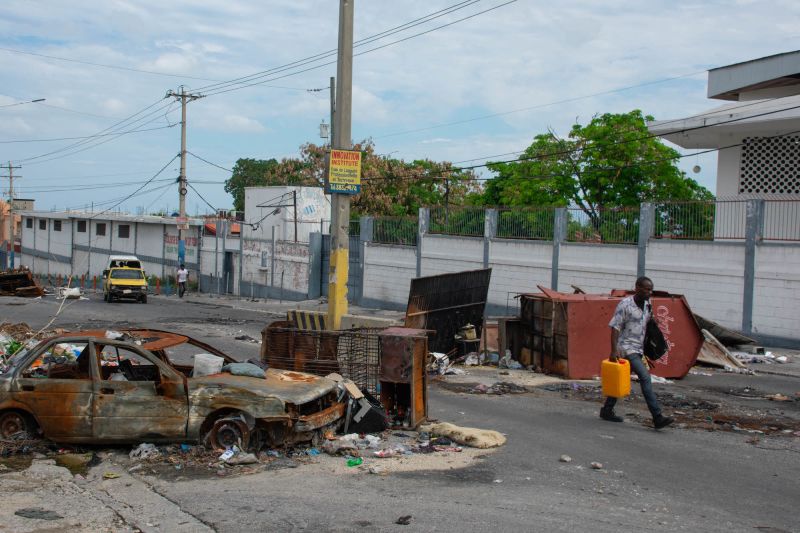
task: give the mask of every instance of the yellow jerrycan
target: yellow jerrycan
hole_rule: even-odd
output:
[[[602,392],[604,396],[618,398],[627,397],[630,393],[631,382],[630,375],[630,364],[628,360],[620,357],[617,363],[608,359],[601,362],[601,374]]]

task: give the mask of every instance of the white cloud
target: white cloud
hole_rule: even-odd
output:
[[[615,93],[610,91],[785,51],[796,36],[800,3],[788,0],[738,0],[734,10],[720,2],[641,2],[566,0],[558,3],[518,2],[436,31],[355,58],[353,76],[353,138],[375,137],[379,153],[398,151],[405,159],[428,158],[458,161],[525,148],[535,135],[551,126],[560,133],[598,113],[638,108],[663,120],[701,111],[715,105],[706,99],[704,74]],[[180,76],[174,78],[0,51],[5,94],[22,97],[46,97],[49,104],[95,115],[121,118],[151,105],[153,124],[165,124],[163,94],[183,84],[195,91],[213,83],[271,69],[337,47],[337,2],[178,0],[169,4],[154,0],[42,2],[6,0],[0,4],[0,47]],[[291,155],[304,142],[317,140],[316,125],[330,113],[327,91],[308,93],[304,89],[326,87],[335,64],[285,77],[314,63],[266,75],[264,85],[213,95],[214,89],[202,89],[208,96],[189,105],[189,139],[196,152],[225,165],[243,156]],[[25,167],[26,178],[42,179],[86,155],[95,174],[145,166],[142,161],[154,162],[152,173],[179,150],[179,128],[123,136],[72,157]],[[111,126],[117,121],[39,106],[0,108],[0,129],[3,139],[86,136]],[[355,37],[360,39],[443,8],[453,2],[399,2],[376,0],[356,4]],[[356,49],[356,54],[490,7],[483,3]],[[62,143],[6,145],[3,157],[21,160],[60,148]],[[220,188],[206,197],[215,204],[228,205],[231,199]],[[70,201],[69,195],[43,199],[42,205]],[[385,135],[407,130],[422,130],[402,135]],[[168,117],[174,124],[180,117],[175,111]],[[471,118],[499,114],[483,121]]]

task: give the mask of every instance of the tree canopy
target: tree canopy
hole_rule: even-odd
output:
[[[595,221],[599,207],[635,206],[643,202],[674,200],[704,200],[712,198],[712,194],[676,166],[681,154],[650,135],[645,123],[653,117],[644,117],[639,109],[624,114],[605,114],[596,116],[586,125],[575,124],[566,138],[558,137],[553,131],[538,135],[517,161],[492,163],[487,167],[498,175],[487,182],[483,198],[484,204],[515,206],[532,205],[577,206]]]
[[[352,198],[351,209],[353,216],[361,215],[392,216],[416,215],[420,206],[444,205],[446,194],[450,204],[463,204],[467,196],[476,194],[479,190],[474,172],[454,169],[450,163],[425,160],[405,161],[376,154],[374,144],[368,139],[355,145],[352,149],[362,151],[362,192]],[[326,147],[309,143],[301,146],[299,157],[276,160],[239,159],[234,167],[232,177],[226,181],[225,190],[233,196],[235,210],[244,210],[244,187],[256,186],[285,185],[323,186],[326,173],[325,162]]]

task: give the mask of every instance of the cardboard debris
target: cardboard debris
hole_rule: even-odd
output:
[[[740,368],[746,368],[746,365],[732,355],[722,343],[711,333],[707,329],[702,329],[701,331],[705,339],[698,356],[698,361],[702,363],[723,368],[727,367]]]

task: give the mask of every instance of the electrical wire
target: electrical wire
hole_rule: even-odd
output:
[[[229,169],[214,163],[203,158],[192,152],[187,150],[187,153],[191,155],[197,159],[210,165],[214,167],[218,168],[227,172],[233,173],[234,171],[231,169]]]
[[[0,140],[0,144],[25,143],[48,142],[52,142],[70,140],[75,140],[92,139],[118,135],[122,135],[119,133],[107,133],[105,134],[98,134],[86,136],[37,139],[13,140]],[[153,128],[131,130],[124,133],[131,133],[146,132],[171,128],[176,124]]]
[[[108,132],[112,132],[129,126],[125,125],[136,117],[158,105],[163,103],[163,98],[162,98],[138,111],[130,116],[115,123],[91,136],[90,138],[95,136],[104,134]],[[56,150],[20,160],[18,162],[25,162],[32,161],[63,152],[75,147],[77,147],[87,143],[87,139],[74,143],[73,143]],[[165,105],[155,111],[157,112],[166,107]],[[139,121],[137,119],[134,123]]]
[[[239,83],[246,83],[265,76],[288,69],[295,66],[301,66],[319,60],[336,55],[338,49],[334,48],[329,50],[269,69],[223,82],[200,87],[195,89],[197,91],[207,91],[227,87]],[[412,24],[417,23],[421,24],[428,21],[464,8],[475,3],[480,0],[471,0],[458,3],[395,27],[387,29],[382,32],[354,42],[354,48],[368,43],[381,38],[404,30]]]
[[[156,178],[173,162],[178,158],[180,154],[177,154],[155,174],[140,187],[135,191],[111,207],[91,217],[93,219],[102,214],[106,212],[134,196],[134,195],[140,191]]]
[[[188,187],[192,189],[198,196],[207,205],[216,213],[217,212],[217,208],[215,207],[206,200],[202,195],[191,183],[187,183]]]
[[[470,19],[505,6],[518,1],[519,0],[509,0],[504,3],[468,16],[392,42],[367,50],[352,54],[355,57],[367,54],[438,30]],[[329,65],[336,64],[335,60],[279,76],[269,78],[265,80],[249,83],[237,82],[238,85],[230,88],[216,88],[206,93],[205,96],[211,96],[225,93],[246,88],[281,79],[324,67]],[[291,69],[279,67],[270,72],[275,73]],[[315,59],[296,66],[303,66],[303,64],[310,64],[323,58]],[[324,57],[332,57],[328,55]]]

